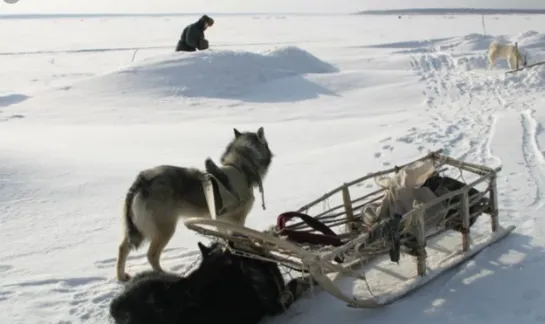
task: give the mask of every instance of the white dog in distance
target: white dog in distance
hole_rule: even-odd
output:
[[[526,55],[523,56],[518,49],[517,45],[505,44],[501,44],[497,41],[493,41],[490,45],[488,51],[489,69],[492,69],[494,65],[496,60],[501,58],[507,60],[510,69],[513,70],[517,68],[521,68],[527,65],[526,59]]]

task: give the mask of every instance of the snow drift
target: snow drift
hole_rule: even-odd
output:
[[[98,94],[123,93],[128,96],[132,95],[158,98],[171,97],[178,97],[235,98],[244,92],[248,87],[264,84],[270,81],[312,73],[330,73],[338,71],[335,67],[317,58],[308,52],[296,47],[285,47],[262,53],[255,53],[244,51],[220,50],[214,50],[192,53],[177,53],[151,58],[111,73],[96,77],[73,86],[74,90],[90,90]]]
[[[146,59],[110,72],[81,80],[70,85],[46,90],[35,94],[23,102],[9,106],[13,112],[25,117],[31,110],[34,118],[39,116],[60,121],[69,116],[86,123],[106,116],[110,122],[114,119],[118,121],[130,118],[148,122],[147,114],[160,112],[166,121],[172,118],[172,113],[201,111],[203,100],[232,100],[231,106],[222,103],[222,107],[236,106],[238,101],[249,102],[289,102],[316,98],[321,94],[331,94],[331,92],[312,81],[306,75],[334,73],[340,71],[334,66],[321,60],[305,50],[292,46],[257,52],[226,50],[213,50],[191,53],[171,53]],[[143,114],[138,114],[134,108],[141,107],[144,102],[148,103]],[[284,91],[282,95],[278,95],[279,89]],[[77,110],[70,108],[78,106]]]
[[[392,51],[396,54],[411,54],[416,61],[426,60],[427,64],[431,64],[427,69],[439,70],[444,69],[455,69],[463,71],[484,70],[488,69],[489,62],[487,57],[489,44],[493,41],[496,40],[503,44],[508,44],[518,43],[519,48],[527,57],[529,64],[545,59],[545,54],[541,49],[545,48],[545,34],[532,30],[528,30],[512,36],[502,35],[498,35],[494,36],[475,33],[454,37],[429,39],[427,40],[411,40],[398,42],[377,44],[365,46],[367,48],[380,49]],[[508,68],[507,62],[502,59],[498,59],[496,63],[496,69],[504,70]],[[541,68],[537,67],[530,71],[531,74],[541,74]]]

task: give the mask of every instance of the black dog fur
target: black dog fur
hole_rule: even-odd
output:
[[[138,274],[127,283],[123,291],[113,299],[110,305],[110,315],[116,324],[210,324],[221,323],[256,324],[265,316],[279,314],[289,307],[302,291],[298,279],[292,280],[286,285],[276,263],[234,255],[219,244],[214,242],[209,248],[199,242],[198,245],[202,255],[202,260],[198,268],[185,277],[172,274],[149,271]]]

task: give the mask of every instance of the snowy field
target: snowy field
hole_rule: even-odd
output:
[[[139,170],[163,163],[203,168],[206,156],[218,160],[234,129],[255,130],[262,125],[275,157],[265,183],[266,212],[256,203],[246,225],[260,230],[274,223],[278,213],[294,209],[340,183],[422,156],[429,150],[444,148],[449,155],[477,163],[503,167],[498,182],[502,225],[517,225],[515,233],[392,306],[374,310],[352,309],[324,292],[299,301],[286,313],[266,323],[483,323],[545,323],[543,270],[545,266],[545,161],[544,157],[545,137],[545,66],[505,76],[506,61],[498,62],[495,70],[487,71],[486,49],[493,38],[518,43],[531,62],[545,59],[545,18],[535,15],[485,16],[486,36],[480,16],[432,15],[428,16],[308,15],[269,14],[265,15],[216,15],[216,24],[206,33],[212,49],[198,53],[172,53],[181,30],[198,16],[0,19],[0,122],[0,323],[107,323],[107,305],[119,287],[113,272],[121,231],[121,207],[126,191]],[[161,261],[168,270],[182,272],[195,260],[199,237],[180,224]],[[144,248],[131,254],[127,265],[130,273],[148,269]]]

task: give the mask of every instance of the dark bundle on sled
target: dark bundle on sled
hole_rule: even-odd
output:
[[[279,234],[287,237],[290,241],[317,245],[340,246],[344,244],[340,236],[319,220],[301,212],[285,212],[278,217],[278,223],[275,229]],[[389,254],[392,261],[397,262],[400,256],[401,246],[405,246],[405,252],[413,256],[417,256],[417,238],[411,233],[403,233],[402,215],[397,213],[391,217],[381,219],[376,215],[362,217],[362,222],[367,228],[369,234],[368,243],[358,245],[358,249],[362,249],[377,240],[385,239],[390,242]],[[448,176],[442,176],[435,171],[424,183],[421,187],[425,187],[429,189],[438,197],[457,190],[464,188],[466,184]],[[460,196],[445,199],[444,205],[447,212],[442,221],[442,228],[455,230],[461,233],[465,231],[462,224],[461,211],[462,206]],[[483,212],[489,212],[489,198],[475,188],[468,188],[468,195],[471,202],[469,209],[469,228],[473,225]],[[320,233],[314,233],[286,228],[285,222],[294,218],[299,218],[307,226]],[[340,256],[334,259],[339,263],[344,262]]]
[[[427,179],[423,186],[428,188],[432,191],[439,197],[447,193],[462,189],[466,184],[453,178],[445,176],[441,176],[436,172]],[[488,197],[480,195],[482,193],[474,188],[469,188],[468,195],[471,202],[474,198],[474,202],[469,206],[469,214],[470,212],[469,223],[470,228],[474,224],[482,212],[489,212],[488,205],[489,201]],[[462,225],[462,219],[459,217],[451,217],[460,213],[461,206],[459,205],[461,201],[460,196],[455,196],[446,200],[447,206],[455,205],[455,207],[449,210],[446,216],[446,221],[445,226],[459,232],[463,232]]]
[[[199,242],[198,244],[202,257],[199,267],[185,277],[172,274],[148,271],[137,275],[127,283],[122,292],[111,301],[110,314],[116,324],[209,324],[222,323],[255,324],[265,316],[279,314],[289,307],[301,290],[294,279],[286,285],[276,263],[244,257],[232,253],[221,244],[217,242],[208,247]]]
[[[483,195],[483,193],[474,188],[468,188],[468,198],[471,203],[468,207],[469,211],[469,227],[465,229],[463,223],[461,215],[463,214],[462,208],[466,208],[461,203],[461,199],[460,194],[444,200],[444,204],[447,211],[441,226],[443,230],[450,229],[461,233],[468,232],[468,228],[474,225],[480,215],[484,212],[489,212],[488,203],[489,205],[489,198]],[[425,182],[422,186],[428,188],[438,197],[464,188],[466,184],[451,177],[446,176],[442,176],[435,171]],[[395,233],[390,236],[395,243],[390,252],[392,261],[398,262],[399,257],[400,245],[402,241],[404,246],[407,248],[406,252],[411,255],[416,256],[420,253],[417,250],[417,238],[411,234],[401,234]],[[400,229],[399,224],[396,230]]]

